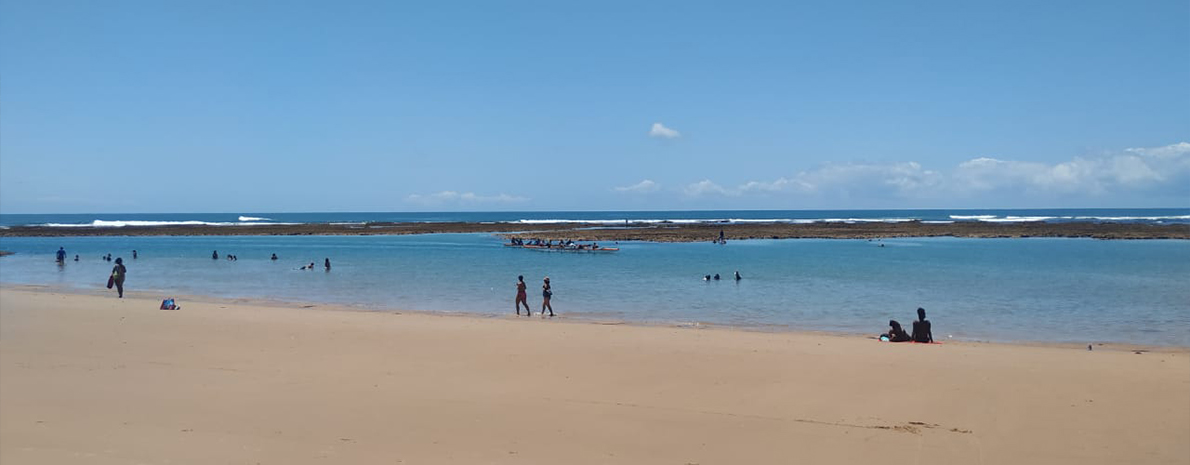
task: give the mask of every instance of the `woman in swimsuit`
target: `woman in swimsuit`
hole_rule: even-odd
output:
[[[543,301],[541,313],[543,317],[547,308],[548,308],[550,313],[549,316],[553,317],[554,315],[550,301],[552,296],[552,292],[549,277],[545,277],[543,283]]]
[[[531,310],[527,303],[527,286],[523,279],[523,275],[520,276],[518,276],[518,280],[516,284],[517,291],[516,300],[514,306],[516,310],[516,313],[519,317],[521,305],[523,304],[526,311],[526,316],[531,316]]]

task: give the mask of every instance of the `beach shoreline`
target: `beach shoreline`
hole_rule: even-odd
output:
[[[1190,239],[1190,224],[1146,224],[1079,221],[1055,223],[1041,222],[994,223],[972,221],[929,223],[918,221],[900,222],[726,223],[631,223],[613,227],[605,223],[572,222],[568,223],[530,224],[491,222],[450,222],[333,224],[325,223],[235,225],[179,225],[100,227],[93,226],[59,227],[28,225],[0,229],[0,237],[165,236],[264,236],[337,235],[397,235],[451,233],[494,233],[508,237],[537,238],[549,240],[683,242],[697,242],[715,240],[721,230],[727,240],[820,238],[843,239],[871,239],[909,237],[1013,238],[1032,237],[1055,237],[1113,239]]]
[[[0,286],[0,463],[59,463],[84,459],[89,463],[171,462],[176,463],[476,463],[785,463],[791,459],[848,462],[879,460],[892,452],[919,463],[1042,461],[1049,463],[1183,463],[1190,455],[1190,398],[1190,354],[1184,351],[1139,352],[981,343],[895,344],[831,335],[596,324],[553,319],[346,311],[182,300],[182,311],[161,311],[156,298],[66,294]]]
[[[126,295],[141,298],[152,295],[151,299],[175,298],[179,304],[186,302],[208,305],[246,305],[281,309],[360,313],[408,314],[416,315],[467,318],[486,320],[516,316],[507,312],[421,310],[388,306],[369,306],[305,300],[247,297],[224,297],[209,295],[179,293],[158,289],[127,290]],[[567,312],[550,319],[569,324],[580,324],[685,329],[703,331],[730,331],[835,337],[851,339],[876,339],[882,322],[873,322],[873,333],[804,328],[778,324],[728,324],[709,321],[639,320],[593,317],[580,313]],[[1190,346],[1174,344],[1143,344],[1109,341],[1063,342],[1021,339],[1017,340],[1000,340],[961,338],[955,339],[938,336],[939,342],[949,344],[985,344],[1084,350],[1090,345],[1096,350],[1106,350],[1130,352],[1179,353],[1190,354]],[[0,282],[0,290],[109,298],[111,291],[100,288],[84,288],[46,284],[19,284]]]

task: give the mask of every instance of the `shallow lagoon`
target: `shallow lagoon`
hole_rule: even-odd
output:
[[[555,310],[568,316],[641,322],[694,323],[870,333],[880,333],[889,319],[910,323],[918,306],[927,308],[937,337],[1002,341],[1117,342],[1190,346],[1190,241],[1102,241],[1086,239],[990,239],[912,238],[883,240],[765,240],[680,244],[620,243],[621,251],[613,254],[576,254],[503,248],[499,238],[484,233],[413,236],[158,237],[2,238],[0,248],[18,253],[0,259],[0,282],[19,284],[45,284],[81,288],[101,288],[112,265],[99,259],[106,252],[126,259],[129,292],[202,295],[343,304],[379,310],[400,309],[498,314],[512,312],[516,276],[523,273],[530,284],[530,304],[539,308],[541,277],[551,276]],[[52,260],[59,245],[82,258],[59,268]],[[719,273],[724,280],[704,282],[702,275]],[[298,267],[315,261],[316,271],[298,271]],[[323,272],[323,259],[330,257],[334,269]],[[737,269],[745,278],[738,283],[730,278]],[[220,251],[220,260],[210,259],[213,249]],[[238,255],[238,261],[226,261],[225,254]],[[139,259],[131,260],[132,249],[139,250]]]

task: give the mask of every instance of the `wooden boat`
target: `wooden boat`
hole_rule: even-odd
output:
[[[504,247],[510,247],[551,252],[565,252],[588,253],[609,253],[621,250],[616,247],[602,247],[594,248],[590,245],[586,245],[571,247],[539,245],[504,243]]]

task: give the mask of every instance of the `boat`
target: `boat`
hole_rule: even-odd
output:
[[[608,253],[617,252],[621,249],[617,247],[594,247],[590,245],[583,244],[574,246],[553,246],[526,244],[503,243],[504,247],[509,247],[551,252],[564,252],[587,253]]]

